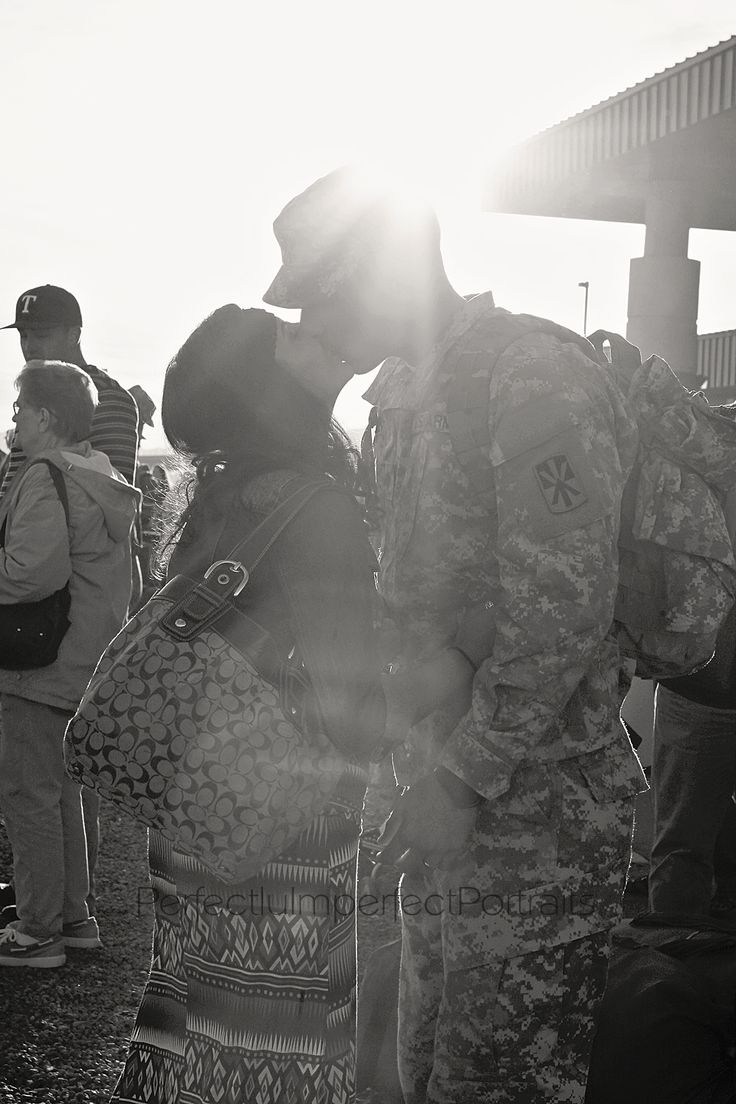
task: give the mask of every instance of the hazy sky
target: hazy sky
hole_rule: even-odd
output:
[[[280,259],[270,224],[286,199],[323,173],[348,160],[375,156],[420,173],[440,209],[448,269],[460,292],[493,289],[500,305],[553,317],[581,329],[583,297],[578,281],[590,281],[589,327],[625,328],[629,260],[643,249],[643,227],[483,214],[477,200],[481,172],[504,148],[736,33],[734,0],[532,0],[526,3],[467,0],[310,0],[258,4],[243,0],[0,0],[0,123],[5,153],[0,194],[0,324],[11,321],[19,292],[39,283],[59,283],[77,294],[84,314],[84,354],[128,386],[140,382],[159,403],[164,366],[194,325],[224,301],[256,306]],[[692,231],[689,255],[702,261],[699,332],[736,328],[736,234]],[[14,396],[12,382],[21,365],[17,335],[0,332],[0,428]],[[337,413],[349,428],[364,422],[363,381],[342,394]],[[158,429],[146,437],[150,448],[163,443]]]

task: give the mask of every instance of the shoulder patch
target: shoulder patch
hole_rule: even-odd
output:
[[[586,503],[588,498],[569,458],[566,453],[557,453],[536,464],[533,469],[549,511],[554,514],[566,513]]]
[[[495,467],[497,498],[500,520],[503,515],[508,519],[508,524],[522,532],[544,539],[553,538],[574,529],[586,527],[609,513],[606,497],[602,494],[581,438],[575,429],[568,428],[543,441],[519,451]]]

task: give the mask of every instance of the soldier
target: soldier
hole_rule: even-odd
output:
[[[302,308],[302,323],[345,360],[334,396],[350,373],[364,373],[386,360],[366,396],[377,409],[375,464],[381,533],[380,585],[400,646],[393,667],[414,723],[395,762],[399,783],[409,787],[396,805],[384,858],[405,868],[401,888],[403,939],[399,1007],[399,1066],[405,1103],[582,1101],[596,1010],[605,988],[610,928],[618,922],[629,859],[634,795],[647,786],[619,719],[622,664],[611,629],[617,581],[617,533],[622,489],[634,458],[635,438],[619,395],[603,370],[588,358],[584,340],[552,324],[528,333],[520,320],[510,338],[499,339],[511,316],[495,307],[490,292],[467,301],[450,286],[443,265],[435,213],[347,168],[322,178],[288,204],[274,223],[284,262],[264,298],[276,306]],[[495,634],[467,633],[465,626],[492,604]],[[424,694],[428,682],[457,688],[446,709]]]

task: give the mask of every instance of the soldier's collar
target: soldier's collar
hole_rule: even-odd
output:
[[[463,308],[457,313],[449,326],[443,333],[423,363],[418,366],[423,377],[431,375],[455,343],[482,318],[495,309],[493,294],[490,291],[466,298],[466,302]]]

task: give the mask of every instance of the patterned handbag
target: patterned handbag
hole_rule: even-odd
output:
[[[297,480],[300,485],[225,559],[214,562],[198,577],[175,576],[129,621],[104,652],[65,735],[65,760],[69,774],[171,841],[177,849],[196,858],[224,883],[244,882],[293,841],[327,803],[350,762],[332,743],[321,727],[316,699],[303,666],[294,658],[284,660],[269,633],[232,603],[248,582],[250,574],[293,518],[326,483]]]

